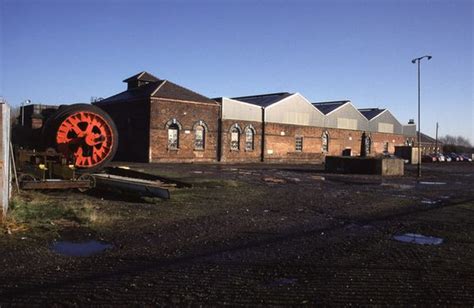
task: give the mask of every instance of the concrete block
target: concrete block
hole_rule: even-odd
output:
[[[325,160],[325,171],[332,172],[354,174],[373,174],[389,176],[399,176],[404,174],[404,162],[402,159],[394,158],[388,158],[359,157],[327,156]]]

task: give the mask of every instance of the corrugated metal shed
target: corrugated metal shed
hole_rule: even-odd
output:
[[[324,115],[319,110],[315,109],[309,101],[302,95],[298,93],[295,93],[266,108],[265,109],[265,116],[266,122],[299,125],[323,127],[324,123]]]
[[[403,129],[402,125],[388,109],[370,108],[359,109],[359,111],[369,120],[368,125],[368,130],[372,132],[376,132],[396,134],[403,134]]]
[[[231,119],[238,120],[260,122],[262,121],[262,107],[233,99],[222,97],[223,98],[214,99],[221,103],[222,109],[222,119],[225,120]]]
[[[344,100],[343,101],[323,102],[318,102],[311,104],[316,108],[325,114],[325,120],[324,125],[325,127],[334,128],[355,130],[359,130],[364,131],[368,130],[368,121],[354,106],[351,102],[352,101]]]

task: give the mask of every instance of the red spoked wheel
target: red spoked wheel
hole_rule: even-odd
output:
[[[67,117],[60,125],[57,132],[56,139],[59,151],[65,153],[73,152],[75,159],[75,166],[81,168],[94,167],[101,163],[111,152],[113,144],[113,133],[109,124],[99,115],[92,112],[81,111]]]
[[[108,114],[99,108],[91,105],[81,104],[67,106],[61,107],[49,122],[45,133],[49,138],[54,137],[54,140],[49,139],[55,146],[58,152],[63,153],[66,157],[73,158],[76,167],[80,170],[85,170],[89,172],[99,169],[112,159],[115,154],[118,143],[118,134],[114,123]]]

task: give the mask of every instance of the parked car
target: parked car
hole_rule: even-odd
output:
[[[452,158],[450,156],[444,155],[446,162],[451,162],[452,160]]]
[[[460,155],[463,159],[463,161],[467,161],[472,162],[472,158],[468,156],[470,155],[466,154],[462,154]]]
[[[437,159],[437,161],[441,162],[445,162],[446,160],[444,155],[440,153],[436,154],[434,154]]]
[[[437,160],[436,156],[432,155],[423,155],[422,158],[422,162],[436,162]]]
[[[459,155],[455,153],[451,152],[453,153],[449,153],[447,154],[451,157],[452,161],[460,161]]]

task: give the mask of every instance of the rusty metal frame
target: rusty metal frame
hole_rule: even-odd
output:
[[[93,188],[91,181],[87,180],[66,180],[46,179],[48,180],[36,181],[24,181],[20,182],[20,188],[24,190],[45,189],[88,189]]]

